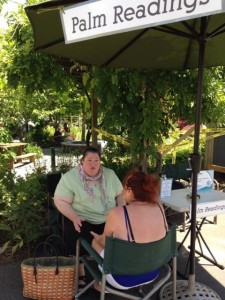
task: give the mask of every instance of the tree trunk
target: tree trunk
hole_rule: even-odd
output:
[[[93,95],[91,103],[92,115],[92,131],[91,129],[92,137],[92,146],[97,147],[97,131],[94,130],[94,128],[97,128],[97,100]]]
[[[84,141],[85,141],[85,131],[86,117],[86,113],[87,112],[83,111],[82,116],[82,133],[81,140]]]
[[[147,154],[144,152],[145,153],[141,154],[140,159],[140,166],[142,171],[146,174],[147,174],[147,169],[148,165],[147,158]]]
[[[155,173],[158,175],[160,175],[162,171],[162,154],[160,152],[156,152],[156,166]]]

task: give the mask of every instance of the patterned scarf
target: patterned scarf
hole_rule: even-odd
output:
[[[84,190],[86,191],[90,198],[91,202],[95,203],[95,198],[94,194],[93,187],[90,183],[92,181],[98,181],[100,189],[101,195],[101,200],[103,204],[104,209],[106,210],[108,207],[108,203],[106,202],[105,187],[105,183],[103,171],[103,167],[101,165],[100,168],[99,173],[95,176],[88,176],[85,172],[82,165],[80,163],[78,166],[78,170],[80,177],[81,181],[83,182]]]

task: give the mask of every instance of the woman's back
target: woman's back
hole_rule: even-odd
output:
[[[164,237],[166,233],[166,225],[164,219],[164,215],[162,207],[158,204],[142,203],[138,203],[133,202],[126,207],[134,237],[135,242],[140,243],[144,243],[149,242],[156,241]],[[113,237],[119,238],[124,240],[128,240],[128,230],[126,226],[124,211],[122,207],[115,207],[110,213],[108,217],[108,222],[110,222]]]
[[[109,236],[138,243],[147,243],[156,241],[161,239],[166,235],[167,225],[163,209],[158,199],[159,195],[159,181],[157,177],[152,175],[146,175],[145,173],[138,171],[133,171],[127,175],[124,181],[124,189],[121,196],[126,200],[127,205],[123,207],[119,206],[112,209],[108,214],[103,234],[98,235],[92,231],[94,238],[92,245],[97,252],[103,257],[104,256],[105,236]],[[127,289],[144,283],[148,283],[157,278],[160,270],[155,270],[147,273],[130,276],[123,275],[107,274],[106,279],[113,286],[120,289]]]

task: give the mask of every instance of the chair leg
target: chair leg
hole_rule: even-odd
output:
[[[101,289],[101,291],[100,300],[104,300],[105,298],[105,294],[106,280],[106,276],[104,273],[102,276]]]
[[[176,300],[176,288],[177,272],[177,257],[175,256],[173,257],[172,268],[173,268],[172,271],[172,299],[175,300]]]
[[[75,295],[76,295],[78,291],[79,275],[79,264],[80,248],[80,243],[79,238],[76,243],[76,266],[75,279],[76,277],[75,282]]]
[[[143,297],[144,297],[143,286],[144,285],[141,285],[138,290],[139,294]]]
[[[181,227],[183,227],[182,231],[185,232],[186,228],[186,213],[183,213],[183,226]]]
[[[74,299],[76,300],[80,298],[79,297],[83,294],[93,285],[95,285],[93,284],[97,281],[95,280],[93,280],[83,288],[80,292],[76,294]]]
[[[165,268],[165,270],[166,272],[164,277],[159,280],[156,284],[154,284],[150,291],[145,295],[146,296],[140,299],[145,300],[151,299],[150,298],[151,296],[161,288],[162,288],[169,279],[171,276],[171,268],[166,263]]]

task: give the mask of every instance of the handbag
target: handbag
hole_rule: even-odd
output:
[[[54,248],[55,249],[58,256],[67,256],[67,247],[62,237],[57,234],[52,234],[45,240],[46,244],[44,248],[44,253],[50,254],[48,256],[52,255],[52,248]],[[49,252],[47,251],[46,246],[49,242],[53,247],[51,247],[49,248]]]
[[[21,264],[21,269],[23,285],[23,296],[27,298],[36,299],[50,299],[54,300],[58,299],[65,300],[71,300],[75,295],[75,284],[76,262],[75,258],[68,257],[62,256],[58,256],[56,250],[52,244],[46,241],[38,244],[35,249],[33,258],[29,258],[24,260]],[[43,245],[46,251],[47,246],[51,249],[51,253],[54,253],[55,256],[47,257],[36,257],[37,250]]]

